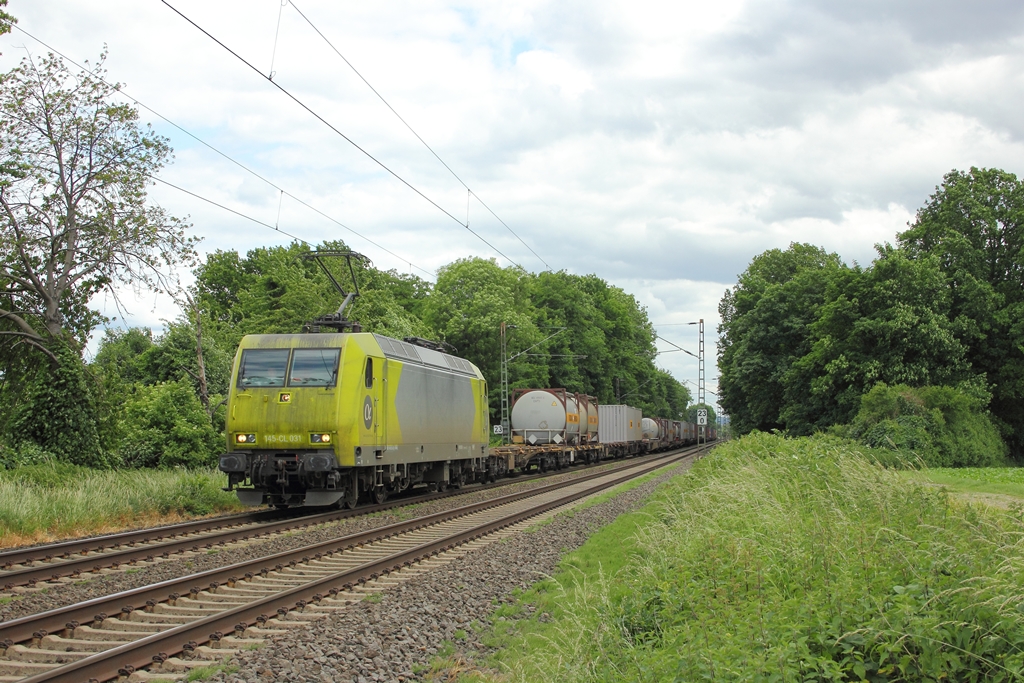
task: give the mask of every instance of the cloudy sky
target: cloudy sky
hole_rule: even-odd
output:
[[[282,87],[446,211],[436,208],[159,0],[10,0],[21,28],[74,60],[95,59],[107,45],[109,73],[131,96],[274,184],[269,184],[145,110],[141,117],[170,139],[177,156],[162,176],[176,185],[312,242],[341,237],[382,267],[414,272],[433,280],[433,270],[463,255],[508,258],[532,271],[551,269],[597,274],[639,297],[664,338],[696,351],[695,328],[676,324],[704,317],[712,360],[718,300],[755,254],[796,241],[813,242],[867,265],[875,243],[893,240],[949,170],[975,165],[1023,172],[1024,3],[1007,1],[709,2],[605,1],[448,2],[431,0],[355,3],[265,0],[167,1]],[[244,249],[287,242],[288,237],[166,186],[156,186],[151,197],[173,213],[189,217],[205,249]],[[316,31],[314,25],[482,200],[521,237],[527,248],[475,199],[468,202],[469,227],[506,256],[502,256],[459,224],[467,215],[467,188],[432,155]],[[48,49],[18,30],[0,39],[0,70]],[[176,314],[170,302],[144,297],[132,306],[132,323],[153,325]],[[695,360],[677,351],[659,360],[682,381],[696,379]],[[391,254],[339,226],[339,222],[388,249]]]

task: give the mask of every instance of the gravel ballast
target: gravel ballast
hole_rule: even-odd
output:
[[[468,492],[464,494],[394,509],[384,512],[350,518],[310,528],[291,531],[265,538],[253,539],[210,551],[202,550],[151,563],[140,563],[137,567],[124,568],[77,581],[54,584],[32,592],[0,594],[0,622],[6,621],[191,574],[293,549],[384,526],[414,517],[450,510],[458,507],[585,476],[607,468],[603,467],[568,471],[551,477],[516,482],[513,478],[507,486]]]
[[[584,544],[592,533],[624,513],[639,508],[660,483],[690,467],[686,462],[604,502],[575,510],[573,514],[557,514],[550,522],[483,547],[434,570],[419,575],[381,594],[379,601],[364,600],[301,629],[271,637],[260,649],[243,651],[230,660],[237,672],[217,674],[209,680],[234,683],[247,681],[344,682],[357,683],[422,680],[431,663],[446,644],[456,640],[456,631],[464,632],[468,639],[460,641],[461,655],[470,659],[487,651],[469,626],[474,622],[486,625],[497,604],[512,602],[515,589],[525,589],[543,577],[553,574],[561,557]]]

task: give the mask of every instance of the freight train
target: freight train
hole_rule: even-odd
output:
[[[696,442],[699,430],[691,423],[642,416],[641,410],[623,405],[599,405],[596,398],[559,389],[517,390],[513,396],[510,444],[491,448],[486,381],[475,364],[447,352],[443,346],[412,337],[401,340],[357,330],[351,332],[254,335],[243,337],[233,363],[226,425],[227,451],[218,462],[243,505],[354,507],[361,499],[381,503],[390,495],[413,488],[445,489],[494,479],[516,471],[558,469],[572,464],[655,451]],[[715,429],[708,428],[703,438],[715,440]]]

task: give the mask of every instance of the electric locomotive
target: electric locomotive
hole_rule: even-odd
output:
[[[487,457],[489,419],[486,382],[476,365],[437,349],[375,334],[361,333],[249,335],[242,340],[234,361],[227,415],[227,453],[220,458],[220,469],[229,474],[229,489],[236,486],[240,501],[248,505],[300,506],[354,506],[361,496],[380,503],[390,494],[423,484],[439,489],[497,475]]]

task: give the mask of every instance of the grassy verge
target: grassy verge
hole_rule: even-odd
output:
[[[956,493],[970,497],[976,494],[994,494],[998,496],[1007,496],[1024,501],[1024,468],[1014,467],[994,467],[990,468],[934,468],[917,471],[907,472],[905,476],[915,479],[941,485]]]
[[[633,489],[680,466],[679,464],[674,464],[669,469],[656,470],[611,488],[584,501],[570,510],[561,514],[574,513],[605,502],[623,493]]]
[[[490,644],[500,647],[492,662],[506,681],[807,681],[1021,680],[1024,670],[1024,551],[1021,515],[959,504],[942,491],[876,465],[855,446],[826,438],[789,440],[762,433],[723,445],[684,475],[661,487],[650,505],[600,530],[584,547],[566,557],[554,578],[537,584],[514,605],[498,610]]]
[[[235,494],[219,490],[226,484],[223,474],[213,470],[186,471],[180,470],[143,470],[103,471],[64,465],[37,465],[5,471],[0,470],[0,548],[100,533],[160,523],[168,523],[191,517],[242,509]]]

